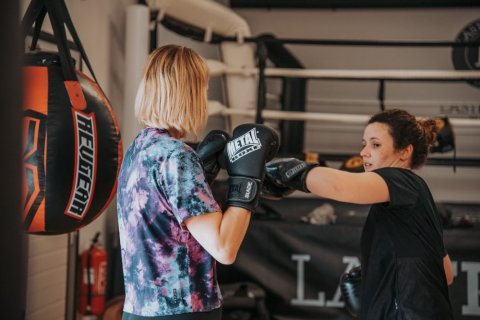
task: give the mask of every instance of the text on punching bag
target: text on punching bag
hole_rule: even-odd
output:
[[[75,132],[75,168],[73,184],[69,202],[65,213],[68,215],[78,219],[82,219],[89,207],[93,198],[94,186],[95,186],[97,149],[96,144],[97,138],[96,134],[95,115],[82,113],[77,111],[72,111],[73,113]]]

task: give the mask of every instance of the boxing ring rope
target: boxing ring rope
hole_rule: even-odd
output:
[[[356,40],[316,39],[283,38],[266,38],[262,36],[254,37],[233,37],[216,35],[211,37],[210,43],[214,44],[218,44],[222,42],[248,42],[252,43],[265,42],[275,42],[284,44],[303,45],[343,46],[376,46],[383,47],[387,46],[404,47],[476,47],[480,46],[480,41],[472,41],[464,42],[440,40],[436,41],[424,40],[420,41],[386,40]]]
[[[254,42],[257,46],[257,52],[258,68],[230,68],[220,62],[210,62],[212,75],[229,74],[252,76],[258,76],[258,93],[256,121],[261,123],[266,99],[265,81],[267,77],[275,78],[284,77],[311,79],[352,80],[370,80],[379,81],[378,97],[381,110],[385,109],[384,103],[385,91],[385,81],[432,81],[443,82],[480,80],[480,71],[423,70],[356,70],[328,69],[300,69],[266,68],[267,52],[266,43],[273,43],[303,45],[362,46],[399,47],[480,47],[480,41],[461,42],[457,41],[404,41],[382,40],[341,40],[307,39],[277,38],[262,35],[255,37],[242,38],[217,35],[211,38],[211,43],[232,42]]]
[[[307,121],[321,121],[345,124],[366,124],[371,115],[350,114],[328,113],[293,111],[269,110],[262,110],[262,117],[266,119],[275,120]],[[237,109],[229,108],[217,101],[209,101],[209,115],[213,116],[215,115],[228,116],[237,115],[255,117],[256,113],[256,110],[250,109]],[[466,118],[449,118],[450,122],[455,126],[474,127],[480,127],[480,119]]]
[[[370,115],[348,114],[305,112],[283,111],[277,110],[264,110],[262,115],[265,119],[276,120],[309,121],[323,121],[331,123],[344,124],[365,124],[369,119]],[[237,115],[255,117],[256,110],[229,108],[218,101],[210,100],[208,105],[209,111],[209,116],[228,116]],[[480,127],[480,119],[456,118],[449,119],[453,126],[474,127]],[[455,166],[476,167],[480,166],[480,162],[476,159],[464,158],[455,158]],[[329,161],[337,161],[342,162],[350,157],[352,154],[321,154],[322,160]],[[429,157],[426,164],[433,165],[451,165],[452,161],[450,159],[435,157]]]
[[[385,109],[384,101],[385,93],[385,81],[419,81],[452,82],[480,80],[480,71],[456,70],[373,70],[318,69],[272,68],[266,68],[266,62],[267,58],[265,42],[272,41],[294,44],[352,45],[397,46],[421,46],[428,47],[441,46],[479,46],[480,42],[465,43],[453,42],[410,42],[388,41],[338,41],[286,39],[256,38],[258,68],[236,68],[227,66],[220,61],[206,60],[212,76],[237,75],[247,77],[256,77],[258,81],[258,97],[256,110],[240,109],[229,108],[216,102],[209,104],[211,114],[220,114],[225,116],[238,115],[255,117],[257,123],[262,123],[263,119],[301,121],[321,121],[346,124],[366,124],[370,115],[322,113],[317,112],[266,110],[266,78],[291,78],[341,80],[362,80],[379,81],[378,97],[381,110]],[[454,126],[471,127],[480,127],[480,119],[453,118],[449,120]],[[476,159],[454,158],[454,166],[480,166],[480,161]],[[429,158],[427,163],[431,165],[446,165],[451,164],[451,160],[442,158]],[[348,155],[322,155],[323,160],[346,160]],[[243,41],[250,41],[248,38]]]
[[[476,80],[480,79],[480,71],[421,70],[352,70],[330,69],[297,69],[275,68],[265,68],[264,73],[266,77],[287,77],[317,79],[344,80],[371,80],[420,81],[461,81]],[[348,124],[364,124],[369,120],[369,115],[344,114],[309,112],[303,112],[268,110],[263,109],[260,114],[264,118],[275,120],[283,120],[304,121],[308,120],[317,121],[325,121]],[[226,74],[233,74],[247,77],[258,76],[260,72],[259,68],[231,68],[224,64],[220,61],[207,59],[207,62],[211,76],[222,76]],[[211,109],[211,114],[220,114],[226,116],[232,115],[255,116],[257,111],[245,109],[231,109],[222,105],[218,102],[211,102],[209,106]],[[454,126],[480,126],[480,119],[451,118],[450,120]]]
[[[354,70],[328,69],[307,69],[265,68],[264,73],[266,77],[288,77],[314,79],[345,80],[378,80],[401,81],[435,81],[446,82],[476,80],[480,79],[480,71],[455,71],[433,70]],[[350,115],[344,118],[345,115],[340,115],[342,119],[338,119],[338,114],[326,114],[303,112],[272,111],[263,109],[261,112],[261,117],[270,119],[285,120],[318,120],[333,121],[345,123],[366,123],[365,116]],[[219,61],[208,60],[207,62],[212,76],[221,76],[225,74],[232,74],[246,76],[258,76],[260,72],[258,68],[230,68]],[[480,126],[480,120],[466,119],[451,119],[452,123],[457,125]],[[225,115],[251,115],[251,110],[236,110],[231,112],[227,111],[221,112]]]
[[[409,81],[457,81],[480,80],[480,71],[426,70],[355,70],[333,69],[304,69],[282,68],[265,68],[264,73],[266,77],[287,77],[313,79],[348,80],[386,80]],[[230,74],[247,76],[258,76],[260,72],[259,68],[231,68],[219,61],[213,60],[207,60],[211,76],[221,76],[226,74]]]
[[[378,96],[382,110],[384,110],[384,99],[385,81],[426,81],[447,82],[480,80],[480,71],[427,70],[355,70],[333,69],[314,69],[270,68],[264,67],[266,58],[265,49],[258,49],[259,68],[231,68],[219,61],[211,60],[207,61],[212,76],[234,75],[257,76],[259,83],[259,97],[256,115],[257,122],[262,122],[262,118],[281,120],[294,120],[303,121],[307,120],[328,121],[353,124],[366,123],[368,116],[348,114],[350,115],[302,112],[264,110],[264,101],[266,101],[265,82],[265,77],[276,78],[290,77],[294,78],[340,80],[369,80],[380,81]],[[246,42],[256,42],[257,46],[264,47],[266,42],[279,42],[285,44],[360,46],[399,46],[432,47],[479,46],[480,42],[474,42],[426,41],[420,42],[408,41],[325,40],[303,39],[281,39],[256,37],[242,39]],[[452,124],[462,126],[480,126],[480,121],[472,119],[451,119]],[[225,115],[252,115],[253,110],[235,110],[227,111],[228,108],[221,112]],[[239,41],[234,37],[225,37],[222,41]]]
[[[212,76],[222,76],[226,74],[233,74],[248,77],[254,76],[260,78],[273,77],[287,77],[313,79],[348,80],[381,80],[379,96],[382,101],[383,110],[383,100],[384,80],[403,81],[464,81],[480,79],[480,71],[421,70],[373,70],[307,69],[264,68],[263,72],[258,68],[231,68],[219,61],[213,60],[206,60]],[[366,124],[370,115],[325,113],[298,111],[292,111],[270,110],[260,107],[256,110],[248,109],[229,108],[216,101],[209,101],[209,114],[227,116],[237,115],[255,117],[258,123],[263,119],[299,121],[320,121],[343,124]],[[458,118],[450,118],[451,125],[461,127],[480,127],[480,119]],[[457,158],[454,160],[455,166],[473,167],[480,166],[479,159]],[[451,164],[451,160],[442,158],[430,158],[426,163],[430,165],[446,165]],[[348,155],[340,155],[322,155],[322,159],[326,161],[342,161],[348,158]],[[266,90],[259,85],[259,96],[262,91],[266,100]]]

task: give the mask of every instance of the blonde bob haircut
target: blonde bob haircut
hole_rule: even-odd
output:
[[[156,49],[149,55],[142,79],[135,100],[135,116],[144,126],[161,128],[178,132],[181,137],[191,133],[196,139],[205,127],[208,117],[207,96],[209,76],[208,68],[204,59],[192,49],[186,47],[174,45],[166,45]]]

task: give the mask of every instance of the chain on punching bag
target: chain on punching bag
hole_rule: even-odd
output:
[[[51,0],[33,0],[27,10],[22,23],[26,33],[32,33],[32,52],[26,54],[24,69],[24,97],[23,130],[24,148],[23,193],[24,209],[23,218],[25,230],[30,233],[43,234],[59,234],[71,232],[85,226],[100,215],[113,198],[116,190],[116,180],[122,157],[121,140],[119,128],[110,104],[99,85],[83,73],[75,69],[75,65],[66,44],[65,23],[93,77],[95,77],[63,1]],[[34,52],[43,19],[48,12],[59,51],[54,53],[46,52]],[[35,22],[34,30],[31,26]]]

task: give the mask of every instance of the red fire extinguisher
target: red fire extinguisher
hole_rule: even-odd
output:
[[[80,289],[79,312],[84,315],[101,315],[104,310],[105,306],[106,279],[107,265],[107,253],[98,243],[100,232],[97,232],[89,248],[81,253],[80,258],[81,267],[80,278]]]

